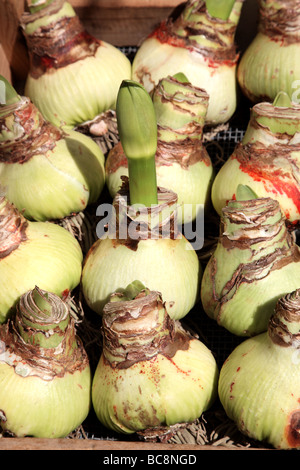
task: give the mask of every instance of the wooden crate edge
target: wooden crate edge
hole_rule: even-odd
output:
[[[181,451],[179,452],[191,451],[195,452],[203,450],[266,450],[263,448],[257,448],[228,446],[200,445],[178,444],[151,443],[143,442],[131,442],[110,440],[78,439],[69,439],[65,438],[59,439],[51,439],[31,438],[0,438],[0,450],[87,450],[110,451],[118,451],[122,450],[137,451]]]

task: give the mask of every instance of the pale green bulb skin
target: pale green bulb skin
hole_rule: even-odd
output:
[[[167,188],[175,192],[178,197],[178,223],[188,222],[195,220],[205,206],[209,203],[211,187],[214,176],[213,165],[207,165],[203,162],[199,162],[192,164],[187,168],[183,168],[180,164],[174,162],[170,165],[156,165],[157,185],[163,188]],[[113,172],[106,172],[106,183],[111,197],[114,197],[119,190],[122,183],[121,176],[128,176],[128,170],[127,166],[120,166]],[[186,213],[183,209],[184,204],[187,204]]]
[[[236,257],[234,250],[226,250],[221,247],[217,247],[215,253],[209,261],[205,268],[202,279],[201,286],[201,298],[203,307],[208,316],[217,321],[222,326],[232,333],[238,336],[252,336],[263,332],[267,330],[269,320],[274,311],[277,300],[284,295],[299,287],[300,271],[300,262],[292,262],[278,269],[273,270],[266,276],[249,283],[243,282],[238,286],[232,298],[223,303],[220,309],[216,299],[221,293],[226,284],[231,278],[235,270],[244,260],[240,257],[243,255],[242,250],[236,249]],[[211,274],[213,269],[213,259],[214,255],[217,260],[217,272],[215,276],[215,289],[211,280]]]
[[[82,285],[83,293],[88,304],[95,312],[102,314],[103,307],[108,301],[112,293],[120,289],[124,289],[135,280],[139,280],[151,290],[156,290],[160,292],[166,304],[166,308],[171,318],[179,319],[185,316],[192,308],[198,300],[199,287],[202,271],[197,255],[189,242],[183,236],[175,240],[168,239],[146,240],[139,241],[136,250],[118,243],[114,240],[107,238],[97,241],[90,250],[85,260],[82,275]]]
[[[263,333],[255,337],[247,339],[232,352],[221,368],[218,389],[220,400],[229,418],[233,420],[241,431],[251,438],[266,442],[281,450],[297,446],[300,447],[300,440],[293,439],[289,428],[293,411],[299,416],[300,411],[299,398],[300,383],[299,366],[299,350],[288,347],[281,347],[272,343],[267,334]]]
[[[193,85],[204,89],[209,95],[209,101],[206,119],[206,124],[214,125],[227,122],[233,114],[236,108],[236,65],[230,65],[225,63],[217,65],[214,61],[212,65],[210,61],[199,54],[194,54],[187,49],[179,47],[173,47],[166,43],[163,44],[155,38],[151,37],[145,40],[137,52],[132,65],[132,76],[133,80],[140,81],[149,93],[159,80],[169,75],[172,76],[179,72],[183,72],[187,78]]]
[[[289,193],[284,193],[284,183],[277,185],[276,178],[270,180],[254,175],[253,176],[242,169],[239,161],[235,158],[233,154],[224,164],[216,175],[213,182],[211,192],[211,197],[212,203],[217,213],[221,216],[223,207],[224,208],[229,200],[235,199],[237,187],[240,184],[249,186],[259,198],[270,197],[278,201],[285,216],[291,222],[296,222],[299,218],[299,201],[289,197]],[[284,156],[278,159],[275,163],[278,168],[283,174],[285,167],[288,175],[292,171],[288,166],[287,160]],[[300,163],[300,155],[296,152],[291,152],[291,157]]]
[[[64,126],[72,128],[81,123],[92,119],[108,109],[115,109],[117,95],[122,79],[129,79],[131,75],[131,64],[128,58],[117,48],[101,40],[100,46],[93,57],[88,57],[55,70],[52,69],[37,78],[28,75],[25,86],[25,95],[29,97],[42,113],[45,119],[58,126]]]
[[[24,163],[9,164],[0,162],[0,186],[5,188],[6,197],[28,219],[39,221],[55,219],[61,219],[70,215],[84,210],[88,204],[95,202],[101,193],[105,183],[104,155],[97,144],[90,138],[78,132],[69,130],[66,137],[56,142],[55,148],[43,154],[37,154]]]
[[[286,91],[290,97],[296,92],[299,100],[299,92],[297,92],[297,87],[299,90],[299,84],[294,88],[293,83],[300,78],[299,43],[295,43],[283,46],[281,36],[278,40],[272,39],[260,32],[259,32],[245,51],[238,66],[237,75],[238,82],[246,96],[253,102],[266,101],[273,101],[279,91]]]
[[[22,377],[15,372],[14,367],[0,361],[0,395],[1,411],[5,416],[6,420],[0,420],[0,425],[3,429],[14,433],[15,437],[23,437],[30,436],[40,438],[63,438],[78,427],[88,415],[91,405],[91,373],[89,365],[83,370],[72,373],[66,373],[64,377],[60,377],[47,381],[35,376]]]
[[[148,361],[137,362],[129,368],[113,368],[101,357],[94,375],[92,387],[92,403],[99,421],[107,427],[117,432],[128,434],[145,429],[161,425],[170,426],[177,423],[191,422],[201,416],[202,412],[211,406],[216,397],[218,374],[218,369],[214,357],[204,344],[197,340],[191,340],[188,350],[178,350],[175,355],[170,359],[160,354]]]
[[[83,255],[79,244],[75,238],[65,229],[55,224],[48,222],[30,222],[26,230],[27,240],[21,243],[17,249],[13,251],[7,256],[0,260],[0,279],[4,281],[1,283],[0,300],[0,323],[4,323],[11,313],[11,309],[19,299],[21,295],[28,291],[34,289],[37,284],[41,289],[55,293],[61,297],[71,291],[79,284],[82,268],[82,263]]]
[[[112,172],[110,172],[106,170],[106,178],[105,176],[106,185],[109,191],[110,196],[114,199],[115,196],[119,191],[122,185],[122,182],[121,177],[123,176],[127,176],[128,178],[128,167],[127,165],[125,166],[120,166],[115,170]]]
[[[199,213],[200,209],[199,205],[206,207],[210,199],[210,191],[214,173],[212,164],[208,165],[202,161],[189,165],[188,169],[182,168],[180,164],[174,163],[170,166],[161,165],[157,167],[157,176],[159,186],[172,189],[178,196],[178,208],[179,221],[189,222],[191,218],[193,221]],[[191,211],[187,209],[186,218],[184,211],[182,212],[180,208],[186,204],[187,206],[192,206]]]

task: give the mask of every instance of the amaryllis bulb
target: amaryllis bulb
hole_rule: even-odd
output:
[[[192,243],[179,232],[176,220],[177,200],[176,194],[158,187],[158,204],[150,207],[135,206],[130,204],[128,181],[124,179],[124,185],[114,199],[111,218],[102,222],[108,225],[108,231],[103,231],[104,227],[100,224],[97,228],[100,238],[93,245],[85,258],[82,276],[82,290],[87,303],[91,309],[101,314],[111,294],[119,289],[123,289],[137,278],[152,290],[158,290],[162,293],[169,315],[174,319],[182,318],[188,313],[198,300],[199,288],[199,283],[202,273],[202,269]]]
[[[205,89],[209,96],[209,101],[206,119],[206,124],[215,125],[228,121],[236,109],[236,71],[238,56],[234,42],[235,31],[239,20],[243,1],[239,0],[228,2],[222,2],[223,15],[211,8],[209,13],[204,0],[190,0],[182,4],[181,13],[175,18],[170,17],[166,20],[161,22],[158,26],[141,44],[135,56],[132,66],[132,78],[143,84],[150,93],[161,78],[183,72],[194,86]]]
[[[168,427],[180,423],[185,423],[193,421],[212,405],[216,397],[218,370],[215,359],[211,352],[203,343],[186,332],[179,323],[171,320],[167,313],[160,293],[142,287],[139,282],[139,290],[135,289],[135,295],[128,298],[127,289],[114,295],[104,308],[103,317],[103,351],[93,378],[92,391],[92,400],[94,409],[99,420],[107,427],[117,432],[128,434],[145,430],[154,432],[157,427],[164,426]]]
[[[21,24],[27,43],[30,60],[30,68],[25,87],[25,93],[41,111],[45,118],[56,125],[72,128],[79,124],[93,119],[107,110],[115,108],[117,95],[120,84],[123,79],[130,78],[131,72],[131,65],[129,59],[117,48],[89,34],[83,27],[71,4],[63,0],[53,0],[48,4],[44,4],[38,9],[32,4],[29,12],[25,12],[21,18]]]
[[[267,101],[272,101],[281,90],[287,92],[291,98],[295,95],[295,100],[299,101],[299,88],[300,66],[299,62],[300,42],[300,4],[299,0],[259,0],[259,15],[258,30],[256,35],[242,56],[237,71],[237,76],[239,84],[243,92],[252,102]]]
[[[278,202],[270,198],[256,198],[247,200],[232,200],[223,208],[220,226],[220,234],[216,248],[204,270],[201,286],[201,298],[203,307],[208,316],[214,319],[217,323],[238,336],[252,336],[267,330],[269,319],[273,312],[276,303],[279,297],[299,287],[300,271],[300,249],[296,244],[293,237],[286,227],[285,220]]]
[[[300,449],[299,423],[300,415],[299,397],[300,379],[299,372],[300,350],[299,346],[300,328],[300,290],[297,289],[279,299],[269,323],[267,331],[253,338],[249,338],[236,347],[226,360],[221,369],[219,381],[219,397],[228,417],[234,421],[241,432],[252,438],[269,444],[278,449]]]
[[[96,201],[100,195],[105,184],[104,156],[98,145],[91,138],[73,130],[65,132],[44,119],[41,113],[28,97],[18,97],[13,103],[7,102],[0,105],[0,187],[11,203],[24,214],[26,218],[39,221],[64,218],[82,211],[90,204]],[[9,88],[0,75],[0,83]]]
[[[291,228],[296,228],[300,220],[300,106],[292,102],[286,93],[279,92],[273,103],[262,102],[255,105],[251,110],[250,119],[244,137],[218,172],[213,182],[211,196],[214,207],[219,215],[228,201],[236,197],[236,188],[238,184],[248,185],[260,197],[270,197],[277,200]]]
[[[202,142],[203,131],[209,98],[206,92],[190,83],[183,74],[178,74],[173,77],[169,76],[160,80],[151,94],[157,121],[157,147],[155,156],[156,176],[158,186],[171,189],[177,194],[180,211],[178,211],[178,222],[189,222],[196,219],[209,204],[211,187],[214,174],[211,160]],[[128,164],[121,141],[109,151],[106,161],[106,183],[113,198],[122,185],[122,176],[128,176]]]
[[[33,288],[38,284],[41,288],[54,293],[63,298],[79,284],[81,275],[83,255],[78,241],[64,228],[49,222],[39,222],[29,221],[4,197],[0,197],[0,277],[3,281],[0,293],[0,323],[4,323],[11,314],[21,295]]]
[[[0,327],[0,400],[1,404],[0,421],[0,427],[17,437],[30,436],[44,438],[58,438],[66,436],[83,422],[90,410],[91,374],[88,357],[80,340],[77,336],[74,319],[70,314],[70,308],[68,304],[53,293],[45,291],[36,286],[34,289],[23,294],[16,306],[16,312],[13,317]]]

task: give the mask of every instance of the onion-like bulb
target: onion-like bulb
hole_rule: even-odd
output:
[[[206,124],[215,125],[228,121],[236,109],[236,71],[238,56],[234,42],[235,31],[240,17],[243,0],[217,2],[226,8],[226,14],[222,15],[213,8],[215,2],[209,2],[210,8],[206,2],[201,0],[189,0],[183,4],[183,9],[177,18],[170,18],[160,23],[156,29],[142,42],[135,56],[132,66],[132,78],[143,84],[148,92],[152,90],[159,80],[168,76],[183,72],[194,86],[205,89],[209,96],[209,101],[206,119]]]
[[[189,222],[197,217],[210,200],[211,185],[213,177],[213,167],[209,156],[202,142],[203,129],[209,98],[206,92],[188,82],[183,74],[162,78],[152,92],[152,96],[157,122],[157,149],[155,157],[157,185],[161,187],[167,188],[175,192],[178,197],[178,204],[181,209],[178,213],[178,222]],[[122,185],[122,176],[128,176],[128,163],[120,141],[109,153],[106,160],[106,182],[111,196],[114,197]]]
[[[300,249],[296,244],[291,234],[286,228],[285,220],[278,202],[270,198],[258,198],[235,201],[231,200],[223,210],[220,226],[220,236],[215,250],[204,270],[201,287],[201,296],[203,307],[208,316],[215,319],[217,323],[238,336],[251,336],[266,331],[269,319],[273,312],[278,298],[299,287],[300,271]]]
[[[116,293],[105,306],[103,316],[103,351],[93,378],[92,389],[92,403],[98,419],[107,427],[117,432],[128,434],[140,431],[154,432],[158,427],[190,422],[196,419],[211,406],[216,397],[218,370],[215,359],[211,352],[203,343],[186,332],[179,323],[171,320],[167,313],[160,293],[144,288],[138,283],[128,286],[129,290],[137,291],[131,299],[126,290],[122,293]]]
[[[13,104],[9,101],[0,105],[0,186],[9,200],[28,219],[40,221],[55,219],[61,219],[82,211],[90,204],[97,200],[104,186],[105,181],[104,156],[98,145],[91,138],[73,130],[65,132],[44,119],[41,113],[29,98],[16,95]],[[0,83],[4,85],[6,93],[14,93],[11,85],[0,75]]]
[[[73,128],[77,125],[94,118],[107,110],[115,108],[117,94],[121,81],[131,76],[131,65],[129,60],[120,50],[104,41],[95,38],[85,31],[79,19],[70,3],[63,0],[52,0],[39,6],[36,1],[31,0],[29,4],[30,12],[25,12],[21,18],[21,24],[26,39],[30,60],[30,68],[25,87],[25,93],[40,110],[46,119],[56,125]]]
[[[262,102],[253,106],[246,132],[242,140],[236,147],[232,154],[218,172],[213,183],[211,197],[215,210],[220,214],[227,201],[235,198],[235,192],[238,184],[249,185],[259,197],[269,197],[278,200],[289,225],[292,229],[298,227],[300,219],[300,106],[292,103],[286,93],[280,92],[273,103]]]
[[[249,338],[236,347],[227,359],[221,368],[219,382],[219,396],[222,404],[227,414],[236,424],[239,429],[249,437],[268,443],[279,449],[287,449],[300,448],[299,422],[300,418],[299,393],[300,385],[299,365],[300,357],[300,288],[279,299],[276,305],[275,311],[269,323],[267,331],[253,338]]]
[[[237,76],[239,84],[243,92],[252,102],[267,101],[273,101],[279,91],[286,91],[291,98],[294,93],[298,97],[300,70],[299,56],[300,50],[300,0],[259,0],[259,17],[258,32],[242,56],[237,71]]]
[[[158,188],[158,204],[150,207],[136,207],[130,204],[128,181],[124,179],[124,185],[113,201],[112,217],[108,221],[108,232],[100,233],[102,225],[97,225],[97,231],[102,237],[94,243],[85,258],[82,275],[82,288],[86,301],[90,308],[99,314],[103,314],[103,308],[112,293],[138,279],[152,290],[158,290],[162,293],[168,313],[174,319],[180,319],[188,313],[198,300],[199,283],[202,273],[202,269],[197,255],[191,243],[178,230],[176,221],[177,197],[173,192]],[[106,223],[108,219],[104,218],[102,224]]]
[[[33,290],[24,293],[17,304],[15,316],[0,328],[0,426],[4,431],[8,431],[17,437],[30,436],[44,438],[57,438],[64,437],[79,426],[87,416],[90,410],[91,374],[88,357],[80,340],[76,335],[75,323],[71,315],[68,304],[52,293],[42,290],[36,286]]]
[[[64,228],[49,222],[36,222],[26,220],[22,214],[4,197],[0,197],[0,277],[1,281],[0,300],[0,323],[5,322],[12,312],[13,308],[21,295],[39,285],[43,289],[54,293],[61,297],[65,296],[79,284],[82,270],[82,252],[78,241]]]

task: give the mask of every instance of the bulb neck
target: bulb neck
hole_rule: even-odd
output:
[[[22,97],[18,103],[11,105],[7,105],[5,113],[0,118],[0,162],[9,163],[18,163],[23,164],[35,155],[38,155],[54,148],[58,140],[62,138],[63,134],[60,129],[45,120],[40,112],[34,104],[26,97]]]
[[[291,235],[288,231],[278,202],[270,198],[259,198],[251,200],[230,201],[223,210],[220,227],[220,236],[213,260],[215,264],[213,270],[217,272],[218,259],[220,259],[220,266],[224,261],[224,255],[227,262],[232,259],[232,277],[224,284],[220,298],[220,305],[231,299],[241,283],[251,283],[267,277],[272,271],[281,269],[291,263],[300,262],[300,252]],[[213,279],[216,274],[212,274]]]
[[[13,205],[8,202],[6,198],[2,196],[0,199],[0,260],[10,255],[10,253],[17,249],[21,243],[27,240],[26,232],[28,224],[27,220],[19,212]]]
[[[53,0],[50,4],[32,13],[25,12],[21,17],[20,22],[26,41],[31,64],[30,71],[30,77],[37,79],[44,74],[59,69],[76,62],[95,55],[101,42],[88,33],[83,26],[70,3],[63,0]]]
[[[158,130],[158,139],[160,142],[167,143],[171,142],[181,144],[186,139],[202,141],[203,131],[208,105],[209,97],[205,90],[199,88],[194,86],[189,82],[183,82],[178,80],[174,77],[170,76],[159,81],[153,92],[152,97],[157,120]]]
[[[34,345],[41,348],[48,349],[59,348],[63,342],[67,343],[63,353],[69,355],[72,353],[70,341],[66,338],[66,333],[71,334],[74,341],[74,331],[68,328],[70,321],[69,309],[66,303],[56,295],[42,290],[37,287],[33,290],[28,292],[21,297],[16,309],[15,325],[18,332],[25,343]]]
[[[254,106],[251,110],[249,123],[246,132],[242,141],[243,145],[250,144],[261,144],[265,146],[276,145],[276,144],[287,145],[299,144],[300,140],[300,106],[294,104],[291,106],[275,106],[271,103],[263,102]]]
[[[175,323],[170,318],[165,309],[161,296],[158,292],[150,291],[144,288],[133,300],[128,300],[126,294],[116,294],[112,301],[105,305],[103,312],[103,333],[104,339],[103,350],[104,356],[109,363],[114,367],[120,367],[124,368],[132,366],[133,363],[153,358],[161,351],[162,351],[171,340],[174,332]]]
[[[154,240],[163,238],[172,239],[176,239],[178,235],[177,212],[177,194],[171,191],[159,187],[157,188],[158,204],[149,206],[142,206],[141,204],[131,205],[128,177],[122,176],[123,183],[122,187],[116,195],[113,202],[114,215],[108,225],[108,236],[116,240],[119,244],[124,244],[134,250],[136,250],[140,241],[150,239]]]
[[[238,201],[229,201],[227,206],[223,208],[221,222],[222,245],[227,249],[238,248],[242,250],[250,250],[252,254],[251,258],[255,261],[263,260],[270,267],[276,259],[278,260],[284,257],[291,249],[291,242],[290,235],[285,224],[285,220],[278,202],[270,198],[257,198],[257,199]],[[259,267],[259,263],[257,263],[257,268]]]
[[[280,40],[282,45],[290,44],[299,41],[300,37],[299,25],[300,17],[300,4],[299,0],[282,0],[278,1],[270,0],[261,0],[259,7],[259,18],[258,31],[269,37],[273,40]]]
[[[50,6],[55,0],[28,0],[28,6],[30,13],[34,13]]]
[[[291,347],[300,350],[300,289],[299,289],[279,299],[276,305],[274,313],[270,320],[269,324],[268,333],[273,343],[283,347]]]
[[[69,304],[54,294],[35,287],[32,291],[28,291],[22,296],[17,304],[13,315],[5,324],[0,327],[0,345],[4,346],[0,352],[0,360],[13,367],[16,374],[26,377],[33,376],[49,381],[58,377],[62,377],[67,373],[72,373],[83,370],[89,366],[89,360],[82,343],[76,335],[75,320],[70,314]]]
[[[236,0],[227,19],[223,19],[210,15],[204,1],[199,0],[197,1],[188,1],[185,7],[179,17],[174,22],[172,29],[173,34],[184,38],[188,37],[190,42],[198,45],[198,47],[211,50],[215,52],[220,51],[224,54],[226,50],[231,52],[235,56],[235,50],[233,51],[236,28],[239,20],[243,3],[243,0]]]
[[[17,141],[22,140],[39,128],[44,119],[41,114],[31,102],[29,98],[25,97],[21,97],[18,101],[12,104],[1,106],[0,123],[0,145],[4,146],[5,144],[15,140]]]

